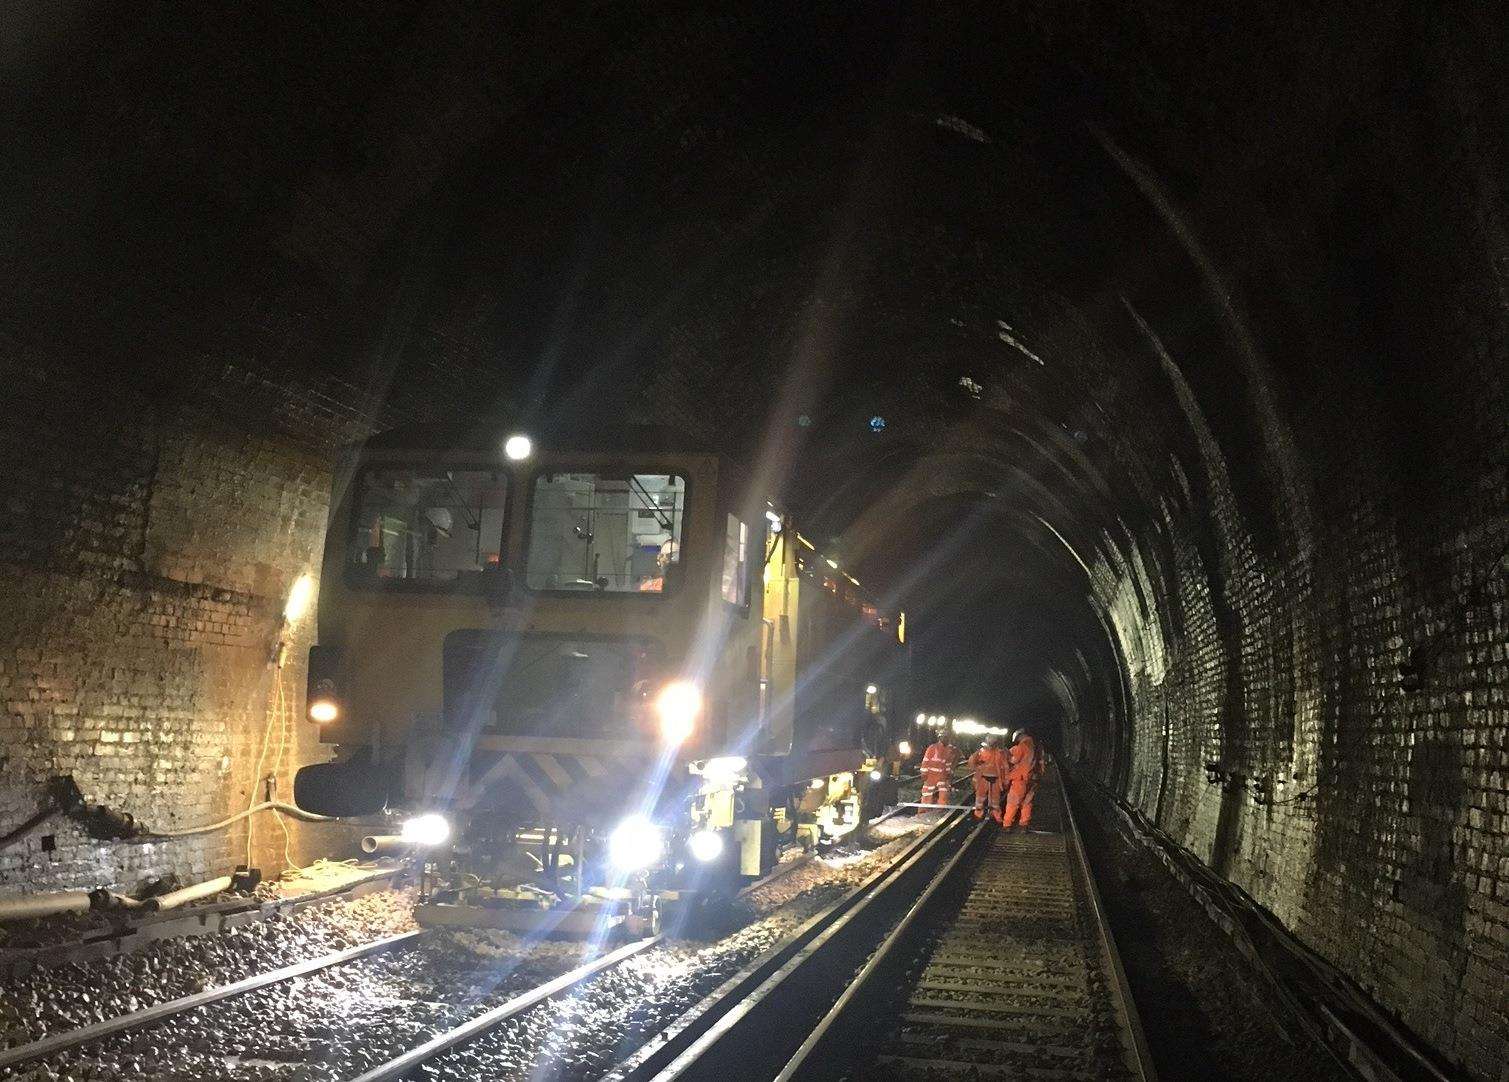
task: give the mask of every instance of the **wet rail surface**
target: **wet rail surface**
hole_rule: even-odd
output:
[[[878,903],[848,930],[850,941],[797,960],[808,972],[788,974],[784,986],[767,986],[746,995],[755,1001],[708,1004],[705,1013],[724,1012],[697,1043],[672,1060],[643,1061],[614,1076],[626,1079],[807,1080],[907,1077],[914,1079],[1005,1078],[1153,1080],[1150,1059],[1071,816],[1052,772],[1040,786],[1033,833],[1005,832],[991,822],[954,833],[917,858],[921,880],[896,875],[887,886],[893,904]]]

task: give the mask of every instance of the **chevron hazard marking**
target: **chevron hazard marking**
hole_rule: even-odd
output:
[[[570,788],[573,783],[572,777],[552,755],[531,755],[532,760],[548,777],[558,790],[563,790]]]

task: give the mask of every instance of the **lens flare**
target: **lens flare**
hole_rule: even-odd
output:
[[[609,837],[609,856],[613,865],[621,871],[632,872],[643,870],[661,859],[664,851],[664,839],[662,829],[642,815],[633,815],[620,822]]]
[[[711,830],[700,830],[693,833],[688,840],[688,847],[693,857],[700,862],[708,863],[716,860],[723,854],[724,844],[722,836],[718,832]]]

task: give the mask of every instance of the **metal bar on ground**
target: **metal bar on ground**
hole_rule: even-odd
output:
[[[973,810],[974,805],[952,805],[930,804],[915,802],[902,802],[895,805],[896,808],[913,808],[931,810],[952,810],[969,811]]]
[[[234,983],[149,1007],[23,1045],[0,1051],[0,1069],[10,1068],[124,1031],[149,1025],[171,1016],[227,998],[300,977],[365,956],[385,951],[421,936],[423,931],[413,931],[390,936],[370,943],[250,977]]]
[[[631,943],[518,996],[361,1075],[351,1082],[393,1082],[427,1061],[526,1010],[565,991],[589,977],[661,942],[664,936],[657,935]]]

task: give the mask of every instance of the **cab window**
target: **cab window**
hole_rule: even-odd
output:
[[[681,564],[681,550],[686,491],[686,478],[674,474],[543,473],[535,479],[531,495],[526,584],[532,590],[595,593],[663,593],[673,589]]]
[[[408,467],[369,468],[358,475],[352,534],[347,548],[353,580],[378,584],[439,584],[453,582],[467,574],[498,569],[507,492],[507,475],[501,471]]]
[[[726,519],[721,586],[721,592],[725,601],[742,608],[749,604],[749,532],[747,524],[733,514],[727,514]]]

